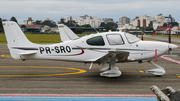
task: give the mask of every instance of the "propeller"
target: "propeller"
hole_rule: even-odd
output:
[[[171,43],[171,26],[169,24],[169,38],[168,42]]]
[[[168,43],[171,44],[171,26],[169,24],[169,38]],[[168,53],[169,55],[169,51],[170,52],[172,56],[172,49],[173,48],[169,47]]]

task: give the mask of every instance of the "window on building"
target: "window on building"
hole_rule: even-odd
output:
[[[146,19],[143,19],[143,26],[147,27],[146,26]]]
[[[140,20],[138,20],[138,25],[140,28]]]
[[[87,44],[89,45],[98,46],[104,46],[105,44],[103,39],[102,36],[96,36],[98,37],[94,37],[87,40]]]
[[[124,44],[124,42],[122,38],[119,34],[109,34],[108,36],[107,34],[107,39],[110,45],[120,45]]]

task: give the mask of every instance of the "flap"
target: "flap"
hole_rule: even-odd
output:
[[[116,54],[116,57],[117,61],[115,62],[121,62],[126,61],[129,55],[129,52],[123,51],[108,51],[110,52],[106,55],[102,57],[97,60],[96,61],[96,62],[104,64],[108,62],[109,62],[109,61],[111,58],[112,54]]]

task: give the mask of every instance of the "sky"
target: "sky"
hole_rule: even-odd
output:
[[[173,16],[177,22],[180,22],[180,0],[0,0],[0,18],[4,19],[8,19],[8,20],[13,16],[17,19],[20,24],[22,24],[24,20],[28,20],[28,17],[32,17],[33,20],[44,20],[48,18],[49,18],[55,21],[59,21],[61,17],[68,16],[72,16],[73,18],[77,18],[86,14],[93,17],[97,17],[101,19],[104,18],[113,18],[115,22],[116,21],[119,21],[119,18],[126,16],[130,18],[131,20],[138,16],[145,16],[145,15],[153,17],[161,13],[165,16],[169,16],[170,13]]]

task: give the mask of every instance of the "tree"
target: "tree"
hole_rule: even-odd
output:
[[[173,23],[169,22],[171,23],[166,24],[168,23],[164,23],[163,26],[164,27],[168,27],[170,24],[172,28],[174,26],[179,26],[179,23],[177,22],[171,22]]]
[[[64,24],[67,25],[69,27],[75,27],[80,26],[73,20],[70,20]]]
[[[17,23],[18,25],[18,22],[15,17],[13,17],[9,20],[12,21],[13,21]]]
[[[3,30],[2,19],[0,17],[0,32],[1,32],[5,31]]]
[[[41,25],[42,23],[42,21],[41,20],[37,20],[33,23],[36,25]]]
[[[179,26],[179,23],[177,22],[173,22],[169,24],[173,27],[174,26]]]
[[[108,24],[107,23],[105,27],[107,31],[112,30],[112,26],[111,26]]]
[[[42,21],[42,25],[46,25],[50,27],[56,27],[56,23],[54,21],[46,20],[43,22]]]
[[[105,27],[107,31],[108,30],[116,31],[118,26],[117,24],[113,22],[108,22],[110,23],[107,23]]]
[[[26,28],[26,26],[24,25],[22,25],[21,28]]]
[[[86,25],[82,25],[82,27],[89,28],[91,28],[91,25],[89,24],[84,24]]]
[[[60,24],[65,24],[65,20],[64,22],[65,19],[61,18],[60,21],[59,25]]]
[[[164,22],[163,27],[167,27],[168,25],[169,24],[165,23]]]
[[[111,22],[106,23],[113,27],[116,27],[117,29],[118,25],[116,24],[117,23]]]
[[[76,28],[75,31],[75,33],[81,33],[85,31],[81,28]]]
[[[153,21],[150,21],[149,27],[153,27]]]
[[[99,27],[105,27],[107,25],[103,22],[102,22]]]
[[[154,31],[154,28],[151,26],[147,27],[146,26],[146,31]]]

